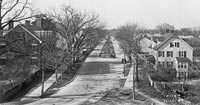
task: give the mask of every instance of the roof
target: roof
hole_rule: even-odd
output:
[[[162,42],[166,39],[166,36],[152,36],[152,40],[155,42],[159,41]]]
[[[33,32],[37,29],[40,29],[35,27],[36,26],[30,25],[31,26],[23,24],[20,24],[15,27],[9,30],[6,34],[8,34],[17,27],[20,27],[27,32],[37,40],[40,42],[38,43],[42,43],[42,40],[38,37],[37,36],[35,32]]]
[[[19,26],[27,32],[37,40],[41,43],[42,43],[42,40],[38,37],[37,36],[35,32],[34,32],[36,28],[36,27],[32,25],[28,25],[20,24]]]
[[[189,58],[185,57],[176,57],[176,60],[179,62],[191,62]]]
[[[161,47],[171,39],[173,38],[177,38],[181,40],[187,44],[192,48],[194,48],[187,43],[181,38],[180,38],[176,35],[172,34],[167,38],[166,37],[165,41],[162,41],[164,42],[157,44],[159,45],[154,46],[153,50],[154,49],[157,50]]]

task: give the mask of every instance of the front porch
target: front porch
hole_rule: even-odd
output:
[[[187,78],[188,76],[188,71],[190,62],[191,62],[189,58],[185,57],[176,57],[175,62],[175,66],[177,73],[176,77],[179,78]]]

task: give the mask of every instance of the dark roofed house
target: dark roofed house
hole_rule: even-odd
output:
[[[37,18],[35,22],[37,24],[31,24],[31,22],[29,20],[25,20],[25,24],[19,24],[13,28],[14,27],[10,27],[9,31],[4,35],[6,37],[0,42],[3,42],[3,40],[6,44],[6,48],[5,46],[2,50],[1,48],[0,63],[2,64],[0,65],[5,64],[7,57],[6,59],[4,55],[8,55],[3,53],[17,52],[17,53],[29,58],[30,63],[34,65],[36,65],[38,64],[40,45],[43,42],[45,42],[47,37],[52,36],[53,36],[53,32],[52,30],[47,28],[43,29],[42,26],[43,25],[41,19],[43,18]],[[14,26],[13,24],[12,26]],[[13,56],[15,56],[14,54]]]
[[[7,55],[3,53],[11,52],[9,51],[20,53],[18,54],[24,55],[30,58],[30,60],[33,65],[37,64],[38,60],[38,56],[40,51],[40,45],[41,43],[50,44],[55,44],[57,48],[58,47],[62,49],[66,48],[66,42],[62,37],[62,36],[57,34],[56,31],[56,27],[55,23],[53,23],[51,19],[41,17],[37,17],[35,21],[31,23],[31,21],[27,20],[26,19],[25,24],[19,24],[13,28],[14,27],[10,27],[9,31],[4,35],[5,37],[4,39],[0,41],[0,46],[4,46],[2,50],[1,48],[0,55],[0,65],[5,64],[6,60],[5,56],[2,56],[1,58],[2,53],[4,55]],[[13,24],[10,26],[14,26]],[[61,42],[61,46],[60,44]]]
[[[5,36],[5,40],[7,44],[5,48],[4,47],[5,51],[3,52],[1,50],[1,57],[0,58],[2,58],[1,61],[2,62],[6,62],[4,61],[8,58],[3,57],[2,56],[6,54],[3,53],[13,52],[20,54],[21,56],[28,57],[30,61],[31,64],[36,65],[37,65],[38,60],[39,46],[42,42],[42,40],[37,36],[33,30],[30,29],[28,25],[22,24],[20,24],[10,30]],[[14,59],[17,55],[13,55],[11,56],[15,56]],[[4,64],[6,63],[2,63]]]

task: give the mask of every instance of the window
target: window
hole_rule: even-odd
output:
[[[179,42],[175,42],[175,47],[179,47]]]
[[[183,68],[183,64],[181,64],[181,68]]]
[[[185,63],[184,68],[187,68],[186,64]]]
[[[186,57],[187,56],[187,52],[185,51],[179,51],[179,57]]]
[[[184,57],[186,57],[186,51],[184,51]]]
[[[0,58],[0,65],[6,65],[6,58]]]
[[[173,57],[173,51],[167,51],[167,57]]]
[[[179,47],[179,43],[177,43],[177,47]]]
[[[164,57],[164,51],[159,51],[158,53],[158,57]]]
[[[165,62],[161,61],[160,62],[159,60],[158,65],[160,68],[164,68],[165,64]]]
[[[167,68],[172,68],[173,66],[173,62],[167,62]]]
[[[180,72],[180,77],[182,78],[186,78],[187,77],[187,73],[185,72]]]
[[[14,38],[20,38],[24,33],[25,32],[17,31],[15,34]]]
[[[37,44],[31,44],[31,52],[33,53],[37,52]]]
[[[170,47],[179,47],[179,42],[174,42],[176,43],[171,42],[170,45]]]
[[[170,47],[173,47],[174,46],[172,42],[170,43]]]
[[[31,57],[31,65],[37,65],[37,57]]]
[[[187,68],[187,64],[185,63],[179,63],[178,66],[178,68]]]

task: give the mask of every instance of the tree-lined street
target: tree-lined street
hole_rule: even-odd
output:
[[[117,58],[101,58],[100,59],[99,54],[105,42],[106,41],[102,41],[94,50],[85,61],[80,68],[76,77],[71,83],[63,87],[61,87],[57,93],[52,95],[47,98],[31,103],[30,105],[48,105],[46,104],[64,105],[68,104],[69,105],[75,105],[82,104],[86,101],[97,101],[103,96],[105,92],[109,90],[120,86],[119,80],[121,75],[123,71],[123,64],[121,64],[121,58],[123,57],[123,53],[121,49],[116,41],[113,41],[113,45],[115,49],[116,57]]]
[[[168,104],[179,105],[197,104],[200,103],[200,87],[200,28],[197,23],[200,20],[191,17],[199,17],[194,13],[198,13],[199,9],[191,10],[197,6],[191,4],[197,4],[195,0],[190,4],[185,1],[178,2],[164,1],[154,0],[149,2],[138,0],[129,0],[125,2],[123,0],[109,1],[96,0],[91,2],[90,0],[51,0],[50,2],[47,0],[0,0],[0,104],[7,105],[19,105],[23,104],[32,105],[164,105]],[[188,18],[187,13],[191,13]],[[47,6],[51,7],[45,10]]]

